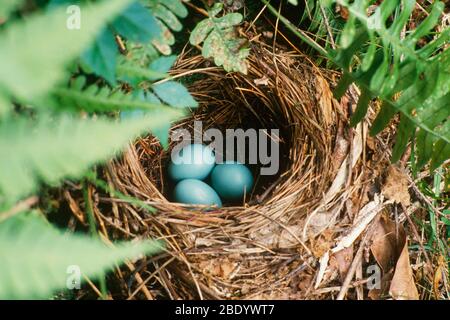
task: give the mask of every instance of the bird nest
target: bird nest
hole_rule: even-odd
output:
[[[171,184],[165,173],[173,142],[166,151],[162,148],[157,138],[150,136],[141,138],[128,148],[122,157],[110,163],[105,170],[105,178],[116,191],[138,198],[152,208],[153,213],[134,202],[108,195],[101,197],[99,201],[104,203],[100,219],[105,230],[114,239],[147,238],[164,240],[165,252],[129,265],[128,274],[121,274],[123,282],[120,295],[129,298],[195,299],[297,299],[320,295],[314,288],[324,280],[331,284],[339,279],[325,274],[321,260],[343,234],[350,223],[342,213],[348,199],[362,197],[361,166],[362,151],[365,143],[363,124],[354,129],[348,127],[348,106],[354,102],[351,97],[344,96],[338,103],[331,93],[337,74],[317,67],[298,51],[276,50],[263,44],[254,44],[249,60],[248,74],[228,73],[214,66],[200,56],[186,53],[180,56],[172,72],[173,77],[187,80],[190,92],[199,103],[199,107],[187,118],[175,124],[171,129],[184,128],[193,131],[195,121],[202,121],[204,131],[209,128],[279,129],[280,163],[278,174],[273,176],[255,176],[255,188],[241,204],[207,210],[172,202],[170,196]]]

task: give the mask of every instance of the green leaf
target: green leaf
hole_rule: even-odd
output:
[[[137,65],[131,61],[125,61],[117,66],[117,75],[120,80],[127,82],[134,87],[136,87],[143,81],[153,81],[165,78],[169,75],[158,71],[152,70],[149,68],[144,68]]]
[[[7,112],[13,108],[12,104],[9,100],[5,95],[0,92],[0,116],[7,113]]]
[[[105,22],[122,10],[129,1],[115,0],[107,0],[94,5],[89,5],[82,7],[82,28],[73,30],[66,27],[68,16],[62,8],[52,10],[46,13],[39,13],[31,16],[26,20],[11,23],[0,35],[0,59],[2,66],[0,70],[0,90],[5,92],[17,98],[29,101],[36,97],[44,94],[65,76],[65,67],[82,53],[95,37],[99,30],[104,26]]]
[[[394,20],[392,24],[389,28],[390,33],[396,36],[400,36],[400,33],[403,28],[409,19],[411,14],[413,11],[416,4],[416,0],[403,0],[402,3],[402,9],[400,13]]]
[[[153,14],[161,31],[159,37],[152,40],[152,43],[155,48],[164,55],[170,55],[172,52],[171,47],[175,42],[175,38],[171,31],[179,31],[182,29],[182,25],[177,17],[184,17],[188,14],[186,8],[180,0],[154,0],[150,1],[140,1],[149,8],[151,14]]]
[[[107,80],[110,84],[115,85],[116,81],[115,77],[115,73],[117,58],[118,50],[116,42],[114,37],[110,30],[109,31],[106,27],[101,34],[97,38],[92,46],[83,54],[81,58],[82,62],[90,68],[93,72]]]
[[[238,37],[235,32],[234,27],[240,23],[243,18],[241,14],[237,13],[231,13],[219,18],[214,17],[222,10],[223,4],[217,2],[209,12],[209,18],[203,20],[195,27],[190,36],[190,44],[197,45],[203,42],[202,55],[206,58],[213,58],[216,65],[221,66],[227,71],[237,71],[246,74],[248,66],[246,59],[250,51],[246,46],[246,40]]]
[[[226,29],[237,25],[241,23],[243,19],[243,16],[239,13],[230,13],[222,17],[214,19],[215,27],[221,29]]]
[[[69,5],[81,5],[81,4],[83,0],[50,0],[47,5],[47,9],[53,9],[58,7],[64,5],[67,7]]]
[[[171,30],[176,31],[181,31],[183,26],[182,25],[174,13],[173,13],[169,10],[163,5],[161,4],[157,4],[156,6],[152,7],[153,14],[159,19],[163,21]]]
[[[186,88],[182,84],[172,81],[167,81],[157,84],[155,84],[152,88],[155,94],[163,101],[167,103],[173,107],[180,108],[188,108],[186,107],[194,108],[198,107],[198,103],[194,100]]]
[[[217,16],[223,9],[223,3],[219,2],[215,2],[212,7],[208,10],[208,16],[212,18]]]
[[[417,158],[416,165],[418,169],[422,168],[428,161],[432,156],[433,152],[433,148],[435,140],[436,140],[434,136],[423,130],[419,130],[419,131],[416,137],[416,141]]]
[[[144,110],[146,109],[133,109],[135,110],[121,111],[120,116],[121,120],[126,119],[141,118],[147,115],[155,117],[158,117],[162,111],[158,109]],[[164,127],[164,125],[159,128],[152,130],[152,135],[158,138],[163,149],[166,150],[169,145],[169,131],[172,123],[167,123]],[[152,104],[161,104],[161,102],[154,94],[150,92],[145,92],[144,90],[140,90],[135,92],[135,97],[140,100],[147,103]]]
[[[361,67],[362,71],[367,71],[371,66],[374,60],[377,47],[377,44],[374,42],[370,42],[369,47],[367,51],[364,55],[363,62],[362,60]]]
[[[359,98],[355,112],[352,116],[350,123],[351,126],[355,126],[363,119],[367,112],[369,105],[371,98],[372,100],[371,92],[367,90],[363,90],[361,95]]]
[[[375,135],[381,132],[388,124],[397,112],[395,108],[385,101],[381,104],[381,109],[374,121],[373,120],[372,126],[370,130],[370,135],[374,136]]]
[[[420,24],[414,31],[414,32],[406,37],[405,41],[407,45],[411,46],[415,46],[415,45],[419,39],[429,34],[429,33],[438,23],[442,12],[445,6],[441,1],[435,1],[432,6],[432,9],[429,15]]]
[[[11,12],[12,12],[20,6],[23,2],[23,0],[2,0],[2,3],[0,7],[0,19],[6,19]]]
[[[348,88],[351,84],[353,82],[353,78],[346,72],[344,72],[335,89],[333,93],[337,100],[343,97]]]
[[[160,38],[162,31],[158,23],[158,22],[152,14],[150,10],[144,7],[138,2],[134,2],[120,15],[119,15],[112,25],[119,34],[125,37],[129,40],[143,43]]]
[[[40,182],[55,184],[65,178],[77,178],[91,166],[112,157],[133,138],[147,130],[156,129],[166,125],[181,115],[179,111],[169,109],[157,117],[146,117],[136,120],[116,123],[104,118],[92,119],[78,119],[65,115],[51,119],[47,117],[39,118],[37,122],[22,118],[0,122],[0,149],[2,153],[0,160],[0,168],[7,168],[7,170],[0,170],[0,203],[9,201],[10,202],[36,191]]]
[[[367,12],[373,1],[357,0],[349,2],[337,0],[331,1],[347,8],[350,15],[340,36],[340,45],[327,56],[343,69],[344,75],[335,90],[337,99],[343,95],[350,84],[355,83],[363,92],[351,121],[352,126],[362,120],[366,112],[366,102],[369,97],[379,97],[382,101],[382,108],[373,123],[370,133],[374,135],[382,131],[399,111],[401,120],[397,130],[396,144],[393,151],[392,161],[398,160],[413,137],[417,133],[416,143],[418,156],[416,157],[418,166],[423,166],[432,156],[432,167],[442,163],[448,155],[447,149],[450,144],[450,130],[444,130],[449,120],[448,95],[450,91],[450,50],[444,46],[450,39],[450,30],[446,29],[436,34],[436,27],[440,22],[445,5],[440,1],[433,2],[432,8],[426,19],[418,24],[414,30],[407,26],[417,2],[413,0],[382,1],[377,7],[374,14],[368,17]],[[427,44],[419,48],[415,45],[424,37]],[[405,38],[401,33],[405,28],[409,31]]]
[[[214,58],[214,61],[217,66],[222,66],[225,70],[230,72],[234,71],[238,71],[244,74],[247,74],[247,64],[246,59],[250,50],[244,48],[240,48],[240,44],[236,41],[228,40],[233,37],[230,33],[227,34],[213,30],[209,35],[205,41],[202,50],[202,55],[206,58]],[[231,31],[224,31],[227,32]]]
[[[340,44],[343,49],[347,48],[351,45],[355,38],[357,33],[356,34],[357,29],[355,23],[356,25],[356,18],[353,16],[351,16],[345,25],[340,37]]]
[[[198,45],[204,41],[208,35],[213,29],[214,25],[213,21],[209,19],[205,19],[198,23],[194,29],[191,33],[189,40],[192,45]]]
[[[154,60],[147,66],[146,65],[147,62],[143,62],[141,67],[136,60],[132,59],[125,59],[119,64],[117,68],[117,72],[119,79],[127,82],[131,85],[136,88],[144,81],[154,81],[166,78],[169,76],[167,73],[171,68],[177,57],[174,55],[170,56],[162,56]]]
[[[386,54],[384,57],[383,63],[377,68],[376,72],[372,75],[370,83],[370,87],[372,91],[372,92],[381,88],[388,72],[389,66],[389,65]]]
[[[165,73],[169,72],[175,62],[177,58],[177,56],[173,55],[171,56],[162,56],[155,60],[150,63],[149,68],[154,71]]]
[[[412,122],[407,118],[402,115],[400,118],[400,122],[398,126],[395,145],[392,152],[392,162],[397,162],[401,157],[406,149],[409,140],[412,136],[414,132],[414,126]]]
[[[155,130],[151,133],[156,137],[157,137],[160,142],[160,143],[164,150],[167,150],[169,146],[169,136],[170,124],[169,124],[164,127],[164,126],[157,130]]]
[[[42,103],[44,107],[48,105],[57,111],[78,111],[83,110],[89,112],[106,112],[122,110],[133,110],[137,109],[146,110],[161,110],[170,112],[171,108],[157,100],[150,101],[137,98],[133,95],[124,93],[119,90],[113,91],[106,87],[101,88],[96,85],[92,85],[84,89],[84,78],[81,77],[76,79],[71,87],[67,88],[56,88],[52,90],[53,96]]]
[[[185,6],[181,0],[154,0],[151,2],[155,2],[157,4],[162,4],[165,6],[172,12],[176,15],[181,18],[185,18],[188,14],[188,11]]]
[[[443,140],[438,140],[435,144],[431,161],[430,166],[430,171],[432,171],[436,169],[447,160],[450,159],[450,144]]]
[[[0,223],[0,255],[2,259],[0,266],[0,299],[35,299],[48,298],[58,290],[66,289],[71,279],[71,275],[75,275],[76,270],[81,271],[80,280],[84,281],[82,275],[94,279],[102,275],[106,271],[112,270],[116,264],[120,264],[126,259],[133,259],[138,257],[142,254],[154,254],[162,249],[162,245],[154,241],[147,241],[135,244],[127,243],[119,243],[110,248],[99,240],[79,234],[69,234],[61,232],[37,215],[23,213]]]
[[[165,24],[159,20],[157,20],[157,22],[161,30],[161,35],[159,39],[157,39],[153,40],[153,44],[160,50],[162,54],[167,55],[171,54],[171,52],[170,45],[171,47],[175,43],[175,39],[174,35],[173,35]],[[160,43],[161,45],[165,45],[169,47],[169,50],[161,50],[156,44],[156,43]]]

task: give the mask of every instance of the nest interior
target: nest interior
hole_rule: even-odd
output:
[[[200,105],[192,116],[174,125],[172,129],[183,127],[192,130],[195,119],[202,121],[204,130],[214,127],[223,130],[230,128],[280,129],[280,171],[275,177],[256,177],[256,185],[250,197],[243,203],[204,212],[202,208],[184,206],[170,201],[170,183],[165,177],[165,168],[170,150],[163,150],[156,138],[149,136],[141,139],[131,146],[121,159],[113,161],[106,169],[107,180],[118,190],[143,200],[156,210],[151,213],[125,201],[112,201],[110,223],[117,238],[146,238],[161,239],[166,242],[165,252],[141,263],[133,273],[127,289],[129,297],[184,299],[203,298],[226,299],[303,298],[312,287],[317,271],[317,260],[329,247],[337,233],[330,230],[330,224],[338,217],[345,195],[332,184],[351,147],[339,145],[337,139],[348,120],[344,107],[333,98],[330,87],[334,84],[335,73],[317,68],[302,53],[277,50],[263,44],[255,44],[250,57],[248,75],[225,73],[222,69],[210,66],[201,56],[186,54],[181,55],[173,71],[173,76],[197,78],[188,88]],[[350,186],[357,174],[346,177],[345,185]]]

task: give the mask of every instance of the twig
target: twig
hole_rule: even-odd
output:
[[[207,17],[209,17],[209,15],[207,11],[203,9],[196,6],[188,1],[183,1],[183,3],[190,7],[199,13]]]
[[[83,193],[85,204],[85,210],[87,215],[90,232],[93,237],[98,237],[97,228],[96,222],[93,209],[92,198],[92,190],[87,182],[84,182]],[[103,271],[99,277],[99,281],[102,299],[106,300],[108,295],[105,276]]]
[[[379,216],[377,213],[377,218],[374,219],[369,229],[361,241],[360,245],[353,261],[345,278],[340,291],[337,297],[337,300],[343,300],[349,288],[351,282],[359,264],[360,264],[361,260],[363,256],[363,251],[365,246],[371,237],[374,230],[373,226],[375,225],[379,218]]]
[[[402,204],[402,208],[406,218],[413,232],[415,238],[424,254],[425,258],[427,262],[427,267],[428,271],[432,273],[433,271],[431,265],[432,267],[432,263],[429,257],[427,252],[424,247],[422,241],[420,241],[421,238],[419,234],[415,225],[410,217],[407,213],[406,207]]]
[[[331,45],[333,49],[336,49],[336,47],[331,30],[329,23],[328,18],[324,9],[321,3],[319,3],[320,10],[327,30],[328,36],[329,36]]]
[[[9,210],[2,213],[0,213],[0,223],[6,220],[23,211],[28,209],[37,203],[39,199],[38,198],[37,196],[33,196],[19,203]]]

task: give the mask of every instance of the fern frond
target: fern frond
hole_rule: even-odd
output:
[[[123,81],[128,83],[134,87],[137,87],[141,82],[146,81],[154,81],[162,79],[168,77],[169,74],[153,70],[150,68],[141,66],[133,60],[123,60],[117,67],[117,77]]]
[[[128,54],[125,56],[120,57],[117,67],[117,75],[119,79],[128,83],[136,88],[143,82],[147,82],[147,86],[150,82],[169,77],[168,73],[176,59],[176,55],[158,57],[158,55],[151,45],[137,45],[132,47]]]
[[[4,0],[2,1],[2,5],[0,8],[0,19],[6,19],[10,13],[14,11],[23,1],[21,0]]]
[[[161,35],[158,39],[154,39],[152,43],[156,49],[164,55],[169,55],[173,53],[171,47],[175,42],[175,38],[172,32],[173,31],[177,32],[182,30],[182,25],[178,18],[183,18],[187,16],[188,12],[185,6],[181,0],[141,0],[141,2],[147,6],[152,14],[157,19],[159,27],[161,28]]]
[[[416,45],[421,38],[433,36],[433,30],[438,23],[444,7],[443,2],[435,1],[426,19],[404,37],[400,36],[411,15],[416,3],[415,0],[383,1],[371,16],[366,15],[369,2],[362,0],[351,2],[339,0],[335,3],[347,7],[351,15],[344,28],[340,37],[340,47],[334,53],[332,59],[344,69],[344,76],[337,90],[341,95],[352,82],[356,83],[361,89],[362,95],[352,119],[353,126],[362,120],[366,113],[370,99],[378,97],[383,100],[382,108],[374,122],[371,131],[372,135],[379,133],[397,113],[401,114],[392,160],[397,161],[404,152],[408,144],[416,134],[417,138],[418,166],[423,166],[431,159],[431,170],[450,157],[450,133],[439,127],[445,127],[449,116],[444,110],[450,109],[448,97],[450,90],[450,51],[442,46],[450,40],[450,30],[445,30],[421,48]],[[436,101],[440,101],[441,107],[436,108],[442,112],[442,117],[433,121],[436,110],[433,106]],[[392,22],[388,20],[394,15]]]
[[[41,103],[47,107],[51,106],[58,111],[71,110],[76,111],[83,110],[89,112],[103,112],[123,110],[130,110],[139,109],[151,111],[152,110],[171,110],[168,106],[163,104],[156,99],[155,101],[146,101],[130,94],[126,94],[119,90],[113,90],[107,87],[100,87],[95,84],[85,87],[86,81],[84,77],[78,77],[73,81],[71,86],[67,87],[57,87],[51,91],[52,96]]]
[[[84,280],[83,276],[93,279],[102,275],[104,271],[112,270],[115,265],[123,262],[123,260],[136,258],[142,254],[152,254],[161,250],[162,245],[154,240],[135,244],[127,243],[120,243],[112,248],[107,246],[99,240],[77,234],[69,235],[58,230],[40,217],[32,213],[22,213],[17,216],[0,223],[0,255],[2,259],[0,266],[0,299],[33,299],[50,298],[55,291],[65,288],[72,289],[74,284],[72,281]],[[77,279],[78,275],[82,279]]]
[[[449,121],[448,117],[450,84],[450,51],[446,45],[450,39],[450,29],[446,28],[440,33],[435,34],[434,30],[440,19],[445,5],[439,1],[434,2],[428,15],[414,30],[410,30],[404,37],[401,33],[407,26],[416,4],[416,0],[386,0],[381,2],[372,14],[368,15],[371,1],[363,0],[348,1],[344,0],[324,0],[316,1],[316,5],[320,4],[330,9],[337,4],[347,9],[350,14],[339,36],[339,47],[335,50],[325,50],[295,28],[288,20],[281,16],[266,0],[262,0],[273,14],[300,38],[342,69],[344,73],[335,90],[335,97],[340,98],[351,84],[355,83],[360,87],[362,94],[351,121],[353,126],[363,119],[367,112],[369,101],[376,97],[382,99],[382,106],[380,111],[372,125],[371,134],[376,134],[385,128],[395,115],[400,113],[400,123],[392,160],[397,161],[405,150],[409,141],[416,139],[419,168],[431,160],[431,170],[450,157],[450,135],[447,129]],[[426,44],[422,47],[417,45],[422,38]],[[431,120],[439,109],[439,119]],[[433,108],[434,103],[438,103],[440,107]]]
[[[83,174],[89,167],[112,156],[129,142],[133,138],[147,130],[156,130],[167,127],[169,123],[182,115],[180,111],[169,109],[159,113],[157,117],[148,115],[142,118],[115,123],[106,119],[78,119],[68,116],[61,116],[56,118],[42,117],[35,122],[24,118],[9,119],[0,123],[0,149],[2,153],[0,160],[0,190],[0,203],[11,203],[21,197],[36,191],[40,182],[55,184],[65,178],[76,178]]]
[[[105,28],[102,34],[97,37],[93,45],[84,54],[81,59],[83,70],[89,73],[94,73],[104,78],[112,85],[116,85],[116,70],[120,74],[120,70],[125,67],[130,68],[130,66],[124,66],[123,63],[117,63],[122,60],[113,36],[117,34],[126,39],[127,46],[131,48],[136,46],[147,47],[151,47],[153,57],[158,56],[158,51],[165,55],[171,55],[171,47],[175,42],[175,38],[171,30],[178,31],[182,30],[182,25],[178,18],[186,17],[187,11],[181,0],[143,0],[139,2],[134,2],[116,18],[112,25]],[[70,0],[62,0],[65,2],[70,2]]]
[[[43,95],[65,76],[65,68],[67,64],[77,58],[90,43],[108,20],[122,10],[130,1],[110,0],[91,5],[82,6],[83,17],[82,28],[72,30],[67,27],[67,14],[65,9],[60,8],[36,14],[23,21],[15,21],[9,24],[7,28],[0,33],[0,59],[3,63],[0,69],[0,89],[10,97],[30,101],[35,97]]]
[[[136,94],[127,94],[119,90],[113,90],[107,87],[99,87],[95,83],[85,88],[85,77],[80,77],[75,79],[70,87],[58,87],[50,91],[52,95],[41,102],[44,107],[52,106],[54,110],[61,111],[69,110],[76,111],[82,110],[89,112],[103,112],[123,110],[164,111],[170,111],[169,105],[176,108],[195,108],[199,105],[192,97],[186,88],[181,84],[173,81],[169,81],[151,86],[156,95],[150,93],[146,95],[152,98],[147,100],[144,95],[138,93],[141,91],[136,91]],[[137,81],[138,77],[145,78],[158,78],[167,74],[148,69],[144,69],[130,64],[130,69],[128,71],[130,81]],[[164,104],[161,100],[168,104]]]

